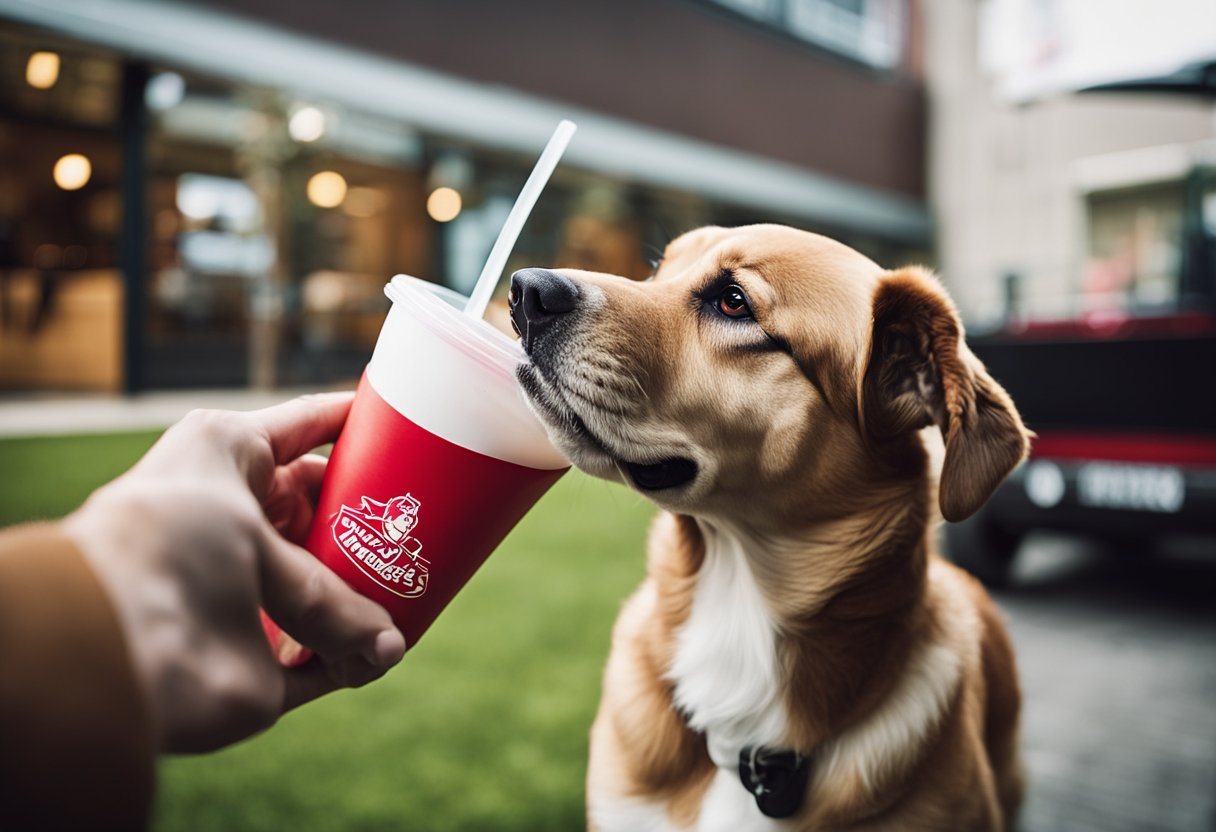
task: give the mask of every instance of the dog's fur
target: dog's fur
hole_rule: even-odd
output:
[[[578,288],[574,307],[546,317],[544,330],[516,304],[530,360],[520,371],[520,381],[558,446],[584,471],[638,488],[662,508],[650,537],[647,580],[626,603],[616,624],[592,741],[587,787],[589,826],[603,830],[1007,830],[1024,790],[1017,749],[1019,694],[1012,648],[995,608],[977,582],[933,554],[934,496],[946,519],[961,520],[976,510],[1026,453],[1029,436],[1009,398],[966,347],[956,310],[935,278],[920,267],[886,272],[861,254],[828,238],[777,226],[699,229],[671,242],[653,280],[643,283],[577,271],[558,272]],[[765,817],[739,779],[739,754],[746,745],[793,750],[809,757],[808,786],[800,811],[787,822]],[[656,489],[637,479],[637,467],[675,457],[696,463],[691,481]],[[938,426],[945,443],[940,482],[932,475],[920,428]],[[729,284],[745,291],[753,318],[729,318],[717,303]]]

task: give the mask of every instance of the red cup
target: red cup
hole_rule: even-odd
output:
[[[462,314],[464,297],[436,285],[399,274],[385,289],[393,302],[348,417],[330,457],[306,548],[360,593],[385,606],[411,648],[508,533],[568,467],[569,463],[555,450],[517,387],[513,371],[524,358],[518,344],[485,322]],[[279,650],[283,662],[298,665],[310,654],[289,655]],[[278,628],[263,616],[272,645],[280,641]]]

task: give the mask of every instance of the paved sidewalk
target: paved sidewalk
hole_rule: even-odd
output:
[[[198,390],[149,393],[133,396],[97,395],[53,396],[0,396],[0,438],[122,432],[164,429],[194,408],[212,408],[238,410],[252,410],[272,405],[295,396],[328,388],[263,390],[240,389]]]
[[[994,594],[1008,619],[1017,652],[1024,697],[1022,749],[1029,776],[1027,800],[1018,829],[1022,832],[1212,832],[1216,825],[1216,609],[1211,600],[1216,589],[1216,562],[1210,550],[1197,550],[1186,556],[1113,553],[1062,538],[1031,536],[1019,557],[1015,587]]]

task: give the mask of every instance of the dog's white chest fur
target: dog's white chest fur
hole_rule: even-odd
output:
[[[764,816],[738,779],[739,751],[752,744],[780,748],[788,746],[788,719],[782,695],[784,689],[776,653],[777,628],[753,576],[742,545],[725,533],[706,531],[707,557],[698,576],[690,616],[677,635],[675,658],[666,676],[675,684],[674,699],[693,728],[706,734],[709,753],[718,769],[700,807],[697,823],[691,830],[673,825],[661,801],[636,798],[593,796],[591,813],[599,829],[638,832],[765,832],[786,828],[782,822]],[[809,797],[861,785],[876,789],[890,772],[910,763],[956,691],[963,664],[979,662],[979,645],[974,635],[980,626],[961,580],[939,562],[930,565],[930,592],[943,613],[938,637],[921,645],[910,657],[898,683],[878,707],[844,732],[825,740],[814,752]]]
[[[787,714],[780,694],[783,689],[776,652],[776,626],[751,571],[741,540],[730,532],[702,525],[707,548],[704,562],[698,575],[691,614],[678,634],[675,657],[667,676],[675,683],[674,702],[688,717],[690,726],[706,735],[709,753],[719,770],[703,807],[697,830],[777,828],[758,809],[752,796],[744,789],[737,774],[740,751],[748,745],[784,746],[787,735]]]
[[[693,728],[706,734],[709,753],[718,769],[701,805],[694,832],[765,832],[782,828],[779,823],[763,815],[738,777],[739,752],[748,745],[783,746],[788,728],[777,661],[775,625],[750,569],[742,543],[736,535],[702,525],[707,551],[698,577],[690,616],[678,633],[675,657],[667,675],[675,685],[674,700]],[[693,832],[673,825],[663,804],[642,799],[592,797],[592,816],[598,829],[634,832]]]

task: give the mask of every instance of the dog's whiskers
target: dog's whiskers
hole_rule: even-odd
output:
[[[603,366],[592,366],[588,368],[582,368],[573,373],[574,380],[602,395],[592,403],[614,413],[625,416],[630,404],[634,403],[639,397],[643,402],[649,399],[644,388],[636,378],[621,368],[609,369]],[[602,400],[606,397],[620,403],[618,407],[611,407]]]
[[[641,401],[649,401],[650,397],[647,389],[640,381],[634,372],[622,362],[614,357],[591,356],[583,360],[589,369],[601,371],[593,376],[586,373],[582,374],[587,381],[615,392],[623,393],[626,389],[631,393],[635,392]]]
[[[566,392],[579,401],[600,413],[620,418],[624,418],[630,415],[629,411],[621,405],[611,405],[599,398],[590,395],[577,387],[567,387]]]
[[[635,375],[626,371],[622,371],[618,377],[623,381],[628,383],[634,389],[635,389],[643,401],[649,401],[650,397],[648,391],[641,382],[637,379]]]

